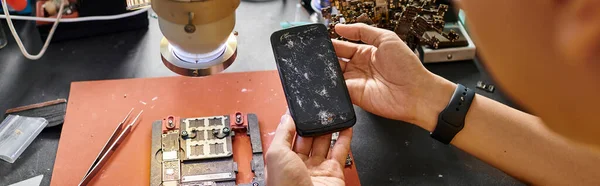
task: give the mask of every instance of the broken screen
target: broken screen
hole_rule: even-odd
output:
[[[299,130],[329,130],[332,128],[342,128],[337,124],[342,124],[354,119],[354,112],[341,69],[331,41],[324,25],[314,24],[279,31],[273,34],[271,40],[287,100],[293,118]]]

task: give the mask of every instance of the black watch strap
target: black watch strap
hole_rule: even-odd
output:
[[[464,126],[466,115],[475,96],[475,92],[471,89],[467,88],[461,84],[457,84],[457,87],[449,103],[443,111],[439,114],[438,119],[437,125],[433,132],[431,133],[431,137],[445,144],[449,144],[457,133],[461,130]]]

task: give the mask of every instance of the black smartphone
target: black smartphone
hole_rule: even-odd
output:
[[[356,121],[355,113],[339,62],[326,27],[322,24],[310,24],[277,31],[271,35],[271,43],[280,77],[290,112],[295,123],[298,136],[316,136],[336,132],[353,126]]]

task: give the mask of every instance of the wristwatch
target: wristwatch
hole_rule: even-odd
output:
[[[448,104],[443,111],[439,114],[437,123],[436,127],[432,133],[431,132],[431,137],[445,144],[449,144],[457,133],[463,129],[466,115],[475,96],[475,92],[471,89],[467,88],[461,84],[457,84],[457,87],[454,92]]]

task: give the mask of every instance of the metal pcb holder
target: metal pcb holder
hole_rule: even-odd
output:
[[[239,185],[257,186],[264,185],[264,162],[258,120],[255,114],[243,114],[238,112],[232,115],[189,118],[181,118],[170,115],[161,121],[155,121],[152,126],[151,171],[150,184],[168,186],[184,185],[195,186],[228,186],[236,184],[237,164],[233,159],[232,139],[236,131],[245,131],[249,135],[253,152],[251,166],[255,176],[252,182]],[[232,117],[237,119],[231,121]]]

